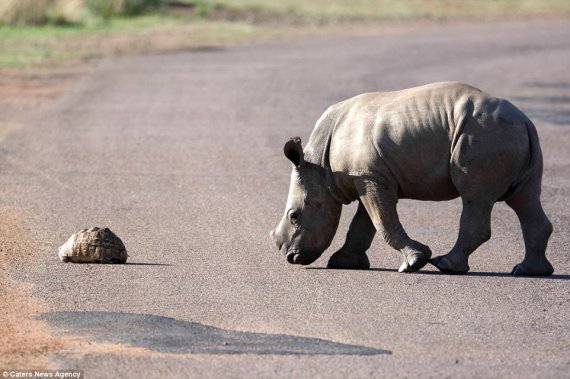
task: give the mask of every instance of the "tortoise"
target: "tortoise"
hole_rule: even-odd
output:
[[[59,249],[58,256],[62,262],[87,263],[125,263],[128,256],[125,246],[120,238],[108,228],[93,227],[89,229],[84,229],[72,235]]]

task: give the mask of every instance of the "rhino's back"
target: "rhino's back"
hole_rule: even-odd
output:
[[[331,154],[336,170],[355,173],[370,172],[375,174],[388,176],[396,180],[400,197],[428,200],[447,200],[459,196],[450,176],[450,164],[453,145],[459,136],[464,120],[478,113],[490,113],[485,109],[492,107],[491,103],[501,101],[473,87],[458,82],[443,82],[394,92],[374,93],[363,94],[335,105],[330,109],[336,121],[334,137],[331,143]]]

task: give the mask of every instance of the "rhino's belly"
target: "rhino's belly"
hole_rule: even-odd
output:
[[[450,176],[448,176],[426,181],[412,185],[410,184],[400,184],[398,191],[398,197],[402,199],[410,199],[432,201],[441,201],[450,200],[458,197],[460,195],[452,182]]]
[[[396,167],[392,166],[392,171],[398,183],[398,193],[400,198],[405,198],[421,200],[440,201],[453,199],[459,196],[458,192],[452,181],[450,173],[448,157],[435,161],[418,160],[414,162],[408,161],[407,165]]]
[[[389,172],[395,179],[398,185],[398,193],[400,198],[407,198],[421,200],[430,200],[434,201],[449,200],[460,196],[452,181],[450,171],[450,164],[451,158],[449,137],[444,128],[435,128],[424,128],[413,133],[407,133],[400,128],[399,134],[387,133],[379,137],[378,150],[381,156],[382,164],[386,166]]]

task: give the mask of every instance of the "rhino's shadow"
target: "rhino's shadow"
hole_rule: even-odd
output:
[[[454,276],[470,277],[468,276],[479,277],[505,277],[521,279],[536,279],[559,280],[570,280],[570,275],[564,274],[555,274],[548,276],[514,276],[506,272],[483,272],[471,271],[462,275],[456,275]],[[343,271],[355,271],[353,272],[366,271],[391,272],[398,273],[398,269],[384,268],[380,268],[358,269],[354,270],[332,269],[324,267],[305,267],[302,269],[313,270],[320,270]],[[414,273],[405,275],[447,275],[449,274],[444,274],[438,271],[419,271]]]

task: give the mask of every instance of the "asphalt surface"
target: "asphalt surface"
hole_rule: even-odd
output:
[[[14,278],[33,283],[33,292],[55,312],[107,312],[164,317],[230,331],[307,337],[295,340],[298,347],[314,339],[392,352],[372,355],[280,354],[193,354],[185,350],[163,354],[150,348],[143,354],[98,353],[54,356],[59,367],[84,369],[87,377],[326,377],[570,377],[570,151],[570,23],[559,21],[524,23],[452,25],[374,36],[324,37],[111,60],[99,63],[93,72],[58,101],[26,117],[27,125],[3,140],[0,152],[0,202],[25,209],[34,216],[29,220],[44,252],[32,265],[13,270]],[[547,253],[556,270],[551,278],[514,278],[507,274],[523,257],[523,240],[515,214],[504,204],[495,205],[492,222],[493,237],[470,258],[471,274],[445,277],[429,265],[417,274],[398,274],[401,256],[377,238],[369,252],[371,271],[324,270],[330,254],[340,247],[355,206],[346,207],[333,246],[316,262],[305,269],[288,264],[267,235],[283,214],[289,182],[290,165],[281,152],[286,139],[297,134],[306,142],[318,117],[330,104],[363,92],[399,89],[441,80],[459,80],[513,101],[536,122],[545,159],[542,203],[555,228]],[[459,200],[441,203],[400,201],[400,220],[411,236],[430,246],[436,255],[448,252],[455,241],[461,208]],[[59,263],[56,250],[74,231],[93,226],[108,226],[124,240],[130,255],[128,265],[80,265]],[[85,327],[81,317],[69,317],[63,322],[54,322],[54,328],[95,341],[105,339],[105,333]],[[105,326],[123,336],[139,332],[133,323],[107,315]],[[133,343],[119,337],[113,343]]]

